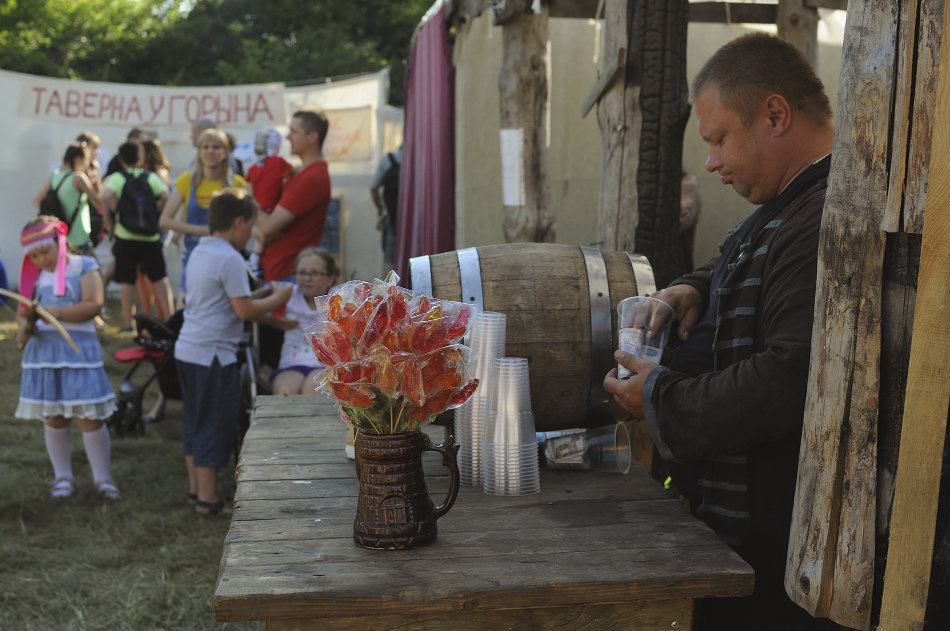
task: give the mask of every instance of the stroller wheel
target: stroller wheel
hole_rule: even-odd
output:
[[[108,421],[108,425],[114,432],[117,437],[123,437],[127,434],[136,434],[144,437],[145,429],[143,419],[134,406],[129,405],[126,401],[121,401],[118,408],[113,414]]]
[[[124,421],[129,403],[120,399],[116,409],[107,421],[107,425],[117,437],[122,437],[125,433],[125,425]]]

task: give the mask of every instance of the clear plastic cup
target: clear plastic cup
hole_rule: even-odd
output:
[[[629,433],[624,423],[620,422],[613,424],[591,429],[586,432],[586,450],[585,454],[591,470],[625,474],[629,472],[632,461],[632,451]]]
[[[630,353],[648,361],[659,363],[668,338],[671,325],[675,318],[675,312],[669,304],[660,300],[644,296],[634,296],[622,300],[618,305],[618,334],[620,350]],[[618,377],[624,379],[630,377],[630,371],[622,366],[618,365]]]
[[[531,410],[530,390],[528,362],[527,358],[503,357],[494,360],[492,379],[492,387],[491,410],[515,414]]]

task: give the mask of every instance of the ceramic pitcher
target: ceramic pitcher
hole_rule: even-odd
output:
[[[365,548],[392,550],[419,547],[432,543],[437,537],[437,519],[448,512],[454,503],[459,489],[459,475],[456,458],[459,446],[451,435],[444,444],[434,445],[422,431],[400,434],[376,435],[361,433],[357,436],[356,445],[360,484],[357,514],[354,524],[354,542]],[[449,469],[451,476],[449,489],[442,505],[434,506],[426,487],[421,459],[423,451],[436,451],[442,454],[442,464]]]

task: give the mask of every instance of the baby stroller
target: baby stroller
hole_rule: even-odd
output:
[[[158,381],[160,390],[166,399],[181,399],[181,388],[174,360],[174,345],[183,322],[183,311],[176,311],[165,323],[150,315],[138,314],[134,315],[136,327],[135,347],[116,351],[113,356],[120,362],[133,364],[120,385],[117,394],[117,408],[107,423],[117,437],[132,433],[144,436],[145,426],[142,409],[145,392],[152,382]],[[154,372],[140,385],[135,385],[131,378],[143,364],[151,365]]]
[[[174,358],[174,345],[184,320],[183,311],[178,310],[164,323],[152,316],[136,314],[135,318],[137,334],[134,339],[138,347],[116,351],[114,355],[118,361],[133,364],[117,391],[117,409],[107,423],[118,437],[128,434],[144,435],[145,429],[142,407],[145,392],[152,382],[157,381],[161,392],[167,400],[181,400],[181,387]],[[245,333],[238,351],[238,356],[241,390],[241,400],[235,453],[236,457],[250,423],[257,390],[255,378],[257,361],[257,342],[256,329]],[[151,364],[154,372],[140,385],[135,385],[132,380],[134,373],[143,364]]]

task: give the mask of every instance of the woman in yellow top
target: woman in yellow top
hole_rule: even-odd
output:
[[[235,176],[231,170],[229,160],[229,143],[226,135],[218,129],[207,129],[197,138],[197,156],[192,170],[184,172],[175,180],[171,196],[162,211],[159,223],[162,230],[173,230],[184,235],[184,249],[182,257],[179,304],[185,292],[185,268],[191,253],[201,236],[208,236],[208,208],[212,195],[219,190],[231,187],[244,188],[245,180],[240,176]],[[183,205],[186,209],[184,221],[176,217]]]

